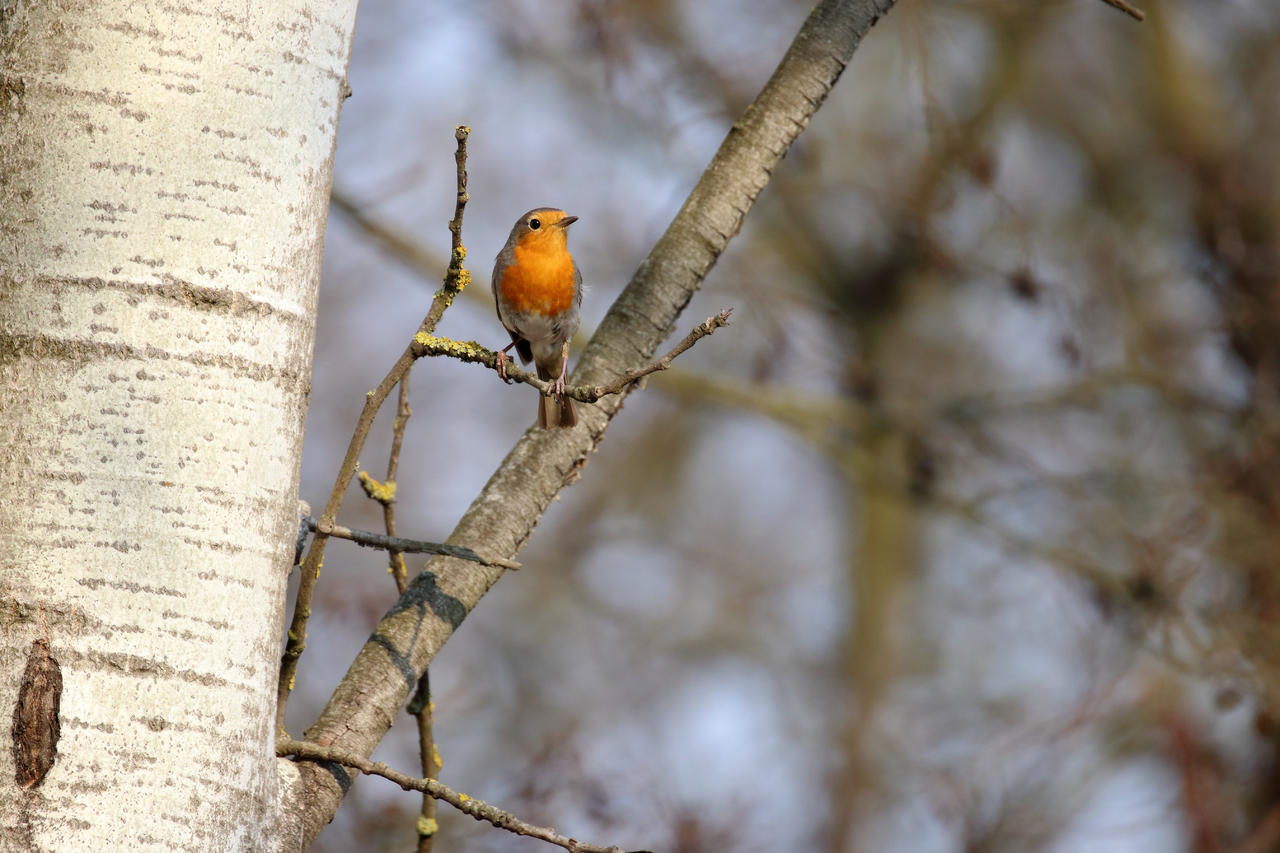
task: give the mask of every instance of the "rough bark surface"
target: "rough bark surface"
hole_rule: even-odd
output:
[[[680,313],[735,233],[772,171],[837,81],[863,35],[893,4],[893,0],[826,0],[815,8],[762,93],[735,125],[677,216],[613,306],[584,353],[571,381],[575,384],[602,384],[646,362],[673,330]],[[315,725],[306,732],[306,739],[370,755],[411,693],[421,671],[503,571],[444,557],[431,560],[376,628]],[[557,492],[577,475],[624,401],[621,395],[580,407],[581,426],[572,430],[531,430],[518,442],[462,518],[449,541],[507,557],[516,554]],[[301,833],[308,844],[333,816],[350,781],[342,768],[285,762],[294,778]]]
[[[52,3],[0,2],[0,455],[0,708],[12,713],[32,639],[46,637],[63,676],[56,760],[38,788],[18,789],[12,749],[0,750],[0,850],[262,850],[275,843],[278,809],[272,725],[285,585],[296,527],[296,489],[313,338],[315,300],[333,149],[355,11],[354,0],[323,2],[151,4],[95,0]]]

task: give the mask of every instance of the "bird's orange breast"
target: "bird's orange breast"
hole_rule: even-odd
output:
[[[564,246],[534,244],[514,246],[514,262],[503,270],[499,283],[499,290],[510,309],[518,312],[552,315],[570,310],[575,299],[576,279],[572,255]]]

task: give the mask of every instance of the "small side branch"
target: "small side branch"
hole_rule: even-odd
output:
[[[565,395],[580,402],[593,403],[607,396],[620,393],[650,374],[667,369],[674,359],[692,347],[697,341],[712,334],[716,329],[729,325],[732,308],[723,310],[697,326],[666,354],[642,367],[628,371],[609,384],[573,386],[565,389]],[[496,366],[496,353],[475,342],[465,342],[419,333],[414,340],[414,353],[416,357],[447,356],[466,362],[482,364],[493,370]],[[545,395],[549,393],[551,383],[540,379],[533,372],[508,364],[506,371],[508,378],[534,386]]]
[[[331,762],[355,769],[367,775],[381,776],[395,783],[405,790],[422,792],[447,803],[465,814],[516,834],[539,839],[574,853],[624,853],[623,848],[585,843],[565,836],[548,827],[541,827],[526,822],[512,814],[482,801],[456,791],[434,779],[412,777],[394,770],[384,763],[371,761],[356,754],[312,743],[281,738],[276,744],[276,754],[310,760]]]
[[[1102,0],[1107,4],[1127,14],[1131,17],[1138,21],[1144,21],[1145,17],[1145,13],[1141,10],[1131,5],[1123,0]]]
[[[674,359],[692,347],[699,340],[712,334],[716,329],[727,326],[733,309],[729,308],[718,313],[697,326],[683,339],[667,353],[649,364],[637,369],[629,371],[613,383],[606,385],[585,386],[584,396],[574,398],[587,402],[593,402],[607,395],[619,393],[625,388],[650,374],[667,369]]]
[[[305,522],[311,531],[321,533],[327,536],[352,541],[359,545],[404,553],[423,553],[449,556],[483,564],[513,570],[521,569],[521,562],[484,555],[469,548],[422,540],[416,540],[376,533],[371,531],[355,530],[336,524],[327,523],[322,519],[306,516]]]

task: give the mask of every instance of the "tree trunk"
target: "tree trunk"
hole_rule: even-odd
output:
[[[0,533],[0,712],[9,743],[0,749],[0,849],[220,850],[282,847],[272,723],[285,589],[297,523],[296,497],[327,196],[356,2],[138,4],[122,0],[28,5],[0,0]],[[14,715],[23,681],[50,669],[43,640],[62,675],[22,690],[24,712]]]

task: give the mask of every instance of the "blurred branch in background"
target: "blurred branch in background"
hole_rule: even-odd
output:
[[[439,274],[439,270],[447,265],[446,259],[431,252],[419,241],[373,215],[349,196],[347,192],[335,185],[330,191],[330,204],[344,214],[356,226],[384,249],[391,256],[424,281],[434,281]],[[483,296],[478,289],[467,289],[462,293]]]
[[[1102,0],[1107,4],[1119,10],[1124,12],[1136,20],[1141,21],[1145,20],[1145,13],[1131,5],[1123,0]]]

